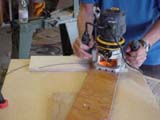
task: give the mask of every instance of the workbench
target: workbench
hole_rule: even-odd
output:
[[[18,59],[20,60],[15,59],[13,60],[11,60],[11,61],[7,75],[2,90],[4,97],[8,99],[9,103],[9,105],[6,109],[0,110],[0,120],[64,120],[70,109],[76,96],[82,85],[83,81],[84,81],[87,74],[87,72],[33,72],[29,72],[29,67],[28,69],[29,61],[30,60]]]
[[[67,114],[66,111],[70,108],[76,94],[79,90],[81,86],[86,75],[86,73],[84,72],[75,72],[74,74],[71,72],[65,72],[53,73],[49,72],[43,73],[40,72],[34,73],[29,72],[28,63],[29,65],[29,60],[12,60],[9,69],[8,73],[6,77],[4,85],[2,89],[3,95],[8,99],[9,103],[9,104],[8,108],[0,111],[0,120],[54,120],[62,120],[65,115]],[[16,69],[14,68],[19,68],[20,66],[20,69]]]

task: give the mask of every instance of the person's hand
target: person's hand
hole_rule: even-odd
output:
[[[92,40],[90,41],[89,46],[86,45],[82,43],[80,38],[77,38],[73,44],[73,48],[74,54],[81,58],[85,59],[89,59],[93,57],[92,56],[90,53],[86,52],[88,50],[93,47],[94,43]]]
[[[141,45],[139,49],[135,51],[131,51],[131,49],[130,45],[128,45],[126,51],[127,55],[126,53],[126,58],[127,60],[130,64],[131,65],[137,68],[139,68],[143,63],[146,59],[147,54],[146,49],[142,46]]]

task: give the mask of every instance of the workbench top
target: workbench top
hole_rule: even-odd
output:
[[[70,109],[77,94],[80,89],[85,78],[87,74],[87,72],[34,72],[29,72],[29,60],[24,60],[11,60],[8,72],[2,90],[3,95],[9,101],[9,105],[7,109],[0,110],[0,120],[64,120]],[[115,102],[120,109],[116,109],[116,110],[112,112],[117,114],[116,117],[113,117],[113,120],[120,116],[124,113],[123,120],[135,120],[134,118],[131,113],[135,111],[135,115],[140,114],[135,109],[141,109],[141,107],[138,100],[133,100],[137,102],[137,108],[135,108],[136,104],[130,105],[129,101],[132,102],[134,95],[138,98],[140,98],[142,105],[145,98],[149,99],[144,103],[148,106],[144,106],[146,111],[142,111],[142,114],[146,114],[147,119],[143,119],[143,116],[140,115],[140,119],[135,119],[138,120],[149,120],[153,115],[155,116],[153,120],[159,120],[157,112],[157,108],[155,108],[155,103],[151,103],[153,107],[153,112],[146,110],[150,110],[150,100],[152,100],[152,96],[148,90],[148,88],[141,97],[141,92],[133,92],[132,89],[142,90],[142,93],[146,88],[143,86],[141,89],[138,85],[138,88],[130,88],[131,82],[129,84],[125,89],[124,85],[127,84],[123,81],[118,89],[122,89],[118,93],[117,98],[118,98]],[[115,112],[119,112],[119,110],[122,110],[123,113],[120,115]],[[119,93],[126,89],[129,89],[123,94]],[[117,103],[120,101],[125,101],[124,99],[128,100],[125,102]],[[128,119],[130,114],[133,119]],[[147,112],[151,112],[151,115],[147,115]],[[123,96],[123,98],[121,100],[119,96]],[[132,107],[132,111],[127,111],[131,108]],[[151,97],[145,96],[149,94]],[[137,82],[134,82],[133,86]],[[125,103],[126,107],[123,107],[124,105]],[[136,115],[135,118],[139,118]],[[132,96],[129,95],[132,94]],[[142,84],[144,83],[139,83]]]
[[[8,99],[9,103],[9,104],[8,108],[1,110],[0,111],[0,120],[54,120],[63,120],[68,111],[72,104],[77,92],[78,92],[86,76],[86,72],[74,72],[29,72],[29,67],[28,69],[29,61],[30,60],[12,60],[9,67],[8,73],[5,80],[2,92],[3,92],[4,97]]]

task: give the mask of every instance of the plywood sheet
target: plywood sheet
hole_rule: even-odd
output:
[[[126,73],[121,73],[119,77],[117,91],[115,95],[113,107],[112,109],[111,120],[151,120],[159,120],[160,118],[160,110],[155,98],[152,93],[151,90],[144,79],[142,74],[138,72],[133,70],[130,70]]]
[[[87,60],[81,59],[75,56],[32,56],[30,62],[30,71],[53,71],[51,72],[60,71],[87,71],[90,67],[89,61]]]
[[[117,76],[116,74],[107,73],[106,71],[92,70],[91,70],[88,75],[85,81],[84,82],[82,87],[76,99],[68,116],[67,120],[106,120],[104,119],[108,120],[111,108],[113,98],[115,89],[116,88]]]
[[[12,60],[10,65],[8,74],[6,77],[2,91],[5,98],[9,99],[9,107],[6,109],[0,111],[0,120],[59,120],[66,120],[66,116],[70,110],[76,96],[82,86],[87,74],[86,72],[30,72],[28,65],[30,63],[29,60]],[[160,116],[160,111],[157,104],[154,100],[155,99],[152,93],[139,73],[134,73],[130,70],[129,74],[124,74],[126,73],[120,75],[120,79],[119,85],[117,89],[117,93],[114,101],[114,105],[112,109],[112,115],[111,113],[112,120],[159,120]],[[27,67],[21,67],[25,65]]]
[[[73,102],[77,92],[78,92],[86,76],[86,72],[74,72],[30,72],[29,70],[28,63],[29,65],[29,60],[12,60],[10,66],[9,65],[9,70],[5,80],[2,92],[3,92],[4,97],[8,99],[9,103],[8,109],[0,110],[0,120],[65,120],[65,118]]]

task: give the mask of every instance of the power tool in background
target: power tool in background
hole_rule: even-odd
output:
[[[34,0],[34,16],[38,16],[37,17],[41,16],[46,7],[46,5],[45,1],[41,0],[37,1],[39,0]]]
[[[82,42],[87,45],[89,44],[90,39],[88,32],[87,33],[88,25],[92,25],[94,29],[94,33],[93,35],[95,39],[95,45],[93,49],[92,48],[93,61],[96,68],[96,69],[108,71],[113,72],[119,72],[121,68],[125,66],[125,64],[123,64],[123,58],[122,47],[123,47],[125,43],[125,39],[122,37],[126,30],[125,17],[125,13],[117,8],[112,8],[104,11],[100,12],[100,16],[97,18],[96,19],[94,24],[90,23],[86,23],[86,26],[85,31],[82,37]],[[88,51],[89,52],[92,50]]]

